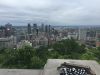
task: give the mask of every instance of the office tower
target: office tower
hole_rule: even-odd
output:
[[[77,38],[81,41],[86,41],[86,35],[87,29],[82,28],[80,29],[79,30],[79,38]]]
[[[33,33],[36,33],[37,28],[37,24],[33,24]]]
[[[32,25],[28,24],[28,34],[31,34],[31,26]]]
[[[96,33],[97,32],[93,30],[89,30],[88,32],[87,30],[86,36],[86,40],[91,41],[95,41]]]
[[[48,25],[46,25],[45,27],[45,31],[47,34],[48,30]]]
[[[44,24],[42,24],[41,27],[41,31],[44,32],[45,30]]]
[[[51,31],[51,24],[50,26],[49,24],[48,29],[49,35]]]
[[[96,35],[96,47],[100,47],[100,31],[98,32],[97,30]]]
[[[16,29],[14,28],[12,28],[12,35],[16,35]]]
[[[0,29],[0,37],[5,37],[5,27],[1,26]]]
[[[36,29],[36,35],[38,36],[39,31],[40,30]]]
[[[13,32],[12,26],[13,25],[9,23],[5,25],[5,35],[7,36],[11,36]]]

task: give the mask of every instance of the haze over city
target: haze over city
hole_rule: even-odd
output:
[[[0,0],[0,75],[100,75],[100,0]]]
[[[42,23],[56,25],[99,25],[100,23],[100,13],[99,15],[100,11],[100,0],[0,0],[0,24],[3,25],[8,22],[13,24],[14,25],[26,25],[28,23]]]

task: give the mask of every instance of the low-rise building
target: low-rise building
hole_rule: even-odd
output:
[[[0,48],[14,48],[16,45],[16,37],[12,36],[11,37],[1,38],[0,39]]]

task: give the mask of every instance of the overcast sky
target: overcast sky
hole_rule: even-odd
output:
[[[28,23],[42,23],[56,25],[99,25],[100,23],[100,0],[0,0],[0,25],[3,24],[10,22],[11,23],[15,25],[26,25]]]

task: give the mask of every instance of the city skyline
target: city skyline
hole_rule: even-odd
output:
[[[27,25],[27,23],[42,23],[56,25],[100,25],[100,20],[99,22],[100,17],[99,12],[100,14],[100,6],[99,8],[100,1],[98,0],[73,0],[75,1],[71,0],[8,0],[10,1],[6,0],[0,0],[0,25],[3,25],[7,23],[10,23],[14,25]]]

